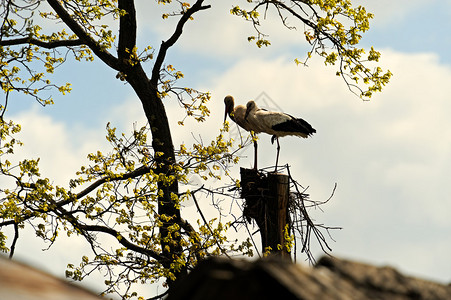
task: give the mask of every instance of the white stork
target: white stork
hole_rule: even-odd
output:
[[[301,118],[297,118],[285,113],[268,111],[264,109],[259,108],[254,101],[248,101],[244,120],[248,122],[248,127],[255,133],[263,132],[272,135],[271,142],[277,141],[277,153],[275,170],[277,171],[277,167],[279,155],[280,147],[278,138],[289,135],[299,136],[305,139],[317,131],[307,122]]]
[[[234,106],[234,98],[229,95],[224,98],[225,107],[225,111],[224,122],[226,121],[227,115],[237,124],[242,128],[250,132],[253,130],[250,126],[249,122],[245,121],[246,108],[244,105],[240,105]],[[251,132],[254,144],[254,169],[258,168],[257,167],[257,146],[258,148],[257,142]]]

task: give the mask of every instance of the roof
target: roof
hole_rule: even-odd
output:
[[[254,299],[292,299],[313,300],[322,299],[326,300],[379,299],[401,300],[408,299],[429,300],[451,299],[451,286],[436,283],[403,275],[391,267],[379,267],[352,261],[328,257],[323,257],[313,268],[305,267],[285,261],[273,258],[260,260],[253,262],[242,260],[233,260],[222,258],[213,258],[200,263],[196,269],[184,280],[180,282],[169,295],[168,300],[189,299],[212,299],[216,300],[229,299],[241,300]]]
[[[43,299],[48,300],[96,300],[103,299],[88,291],[82,288],[69,283],[67,281],[59,279],[48,274],[21,263],[7,259],[0,255],[0,300],[39,300]]]
[[[218,257],[208,259],[202,262],[184,279],[177,283],[169,295],[168,300],[200,300],[207,299],[220,300],[227,299],[242,300],[255,299],[264,300],[268,299],[325,300],[383,299],[398,300],[446,300],[451,299],[451,285],[445,285],[404,275],[391,267],[379,267],[348,260],[334,258],[326,256],[320,259],[314,267],[306,267],[273,257],[254,261],[222,258]],[[94,300],[103,299],[86,290],[23,264],[12,261],[0,255],[0,300],[35,300],[39,299],[54,300]]]

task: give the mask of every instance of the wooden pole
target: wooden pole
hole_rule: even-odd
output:
[[[271,226],[267,229],[269,238],[268,241],[268,246],[285,258],[290,258],[290,254],[285,246],[285,231],[288,224],[288,208],[289,186],[289,177],[284,174],[277,174],[271,173],[268,174],[269,192],[269,196],[267,200],[267,209],[268,207],[266,218]],[[279,251],[278,247],[283,247]]]
[[[289,190],[289,175],[270,173],[266,175],[253,169],[247,169],[241,168],[241,176],[242,196],[245,200],[243,215],[250,222],[251,218],[255,220],[260,230],[263,252],[267,247],[271,247],[271,252],[287,259],[291,259],[290,253],[285,246],[285,239],[284,234],[289,222],[288,208]]]

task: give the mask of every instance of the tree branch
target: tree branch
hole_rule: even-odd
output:
[[[15,251],[15,247],[19,236],[19,228],[17,223],[15,221],[14,224],[14,236],[9,256],[10,260],[13,256]]]
[[[162,299],[169,293],[169,289],[164,292],[158,295],[147,299],[148,300],[155,300]]]
[[[112,55],[107,51],[99,46],[98,42],[91,37],[70,15],[67,11],[60,3],[58,0],[47,0],[48,4],[51,6],[61,19],[80,39],[87,46],[105,63],[112,68],[116,70],[121,71],[122,65],[117,58]]]
[[[46,42],[36,39],[29,37],[25,37],[27,38],[22,38],[6,40],[0,40],[0,46],[11,46],[25,44],[30,44],[38,46],[43,48],[50,49],[56,48],[59,47],[64,47],[79,46],[84,45],[84,43],[81,39],[71,40],[60,40],[56,41]]]
[[[160,75],[160,70],[164,61],[168,49],[175,44],[182,34],[183,32],[183,28],[185,24],[191,17],[195,13],[201,10],[204,10],[212,7],[209,5],[202,6],[203,0],[197,0],[195,4],[186,11],[182,16],[177,24],[176,28],[174,32],[171,37],[167,40],[162,42],[161,46],[152,71],[151,83],[155,86],[157,86]]]
[[[110,235],[116,238],[119,243],[128,249],[144,255],[149,256],[161,262],[165,261],[167,258],[154,251],[140,247],[134,244],[129,241],[119,232],[113,229],[104,226],[96,225],[84,225],[77,222],[74,224],[70,221],[74,227],[84,231],[91,232],[102,232]]]
[[[113,178],[107,176],[97,180],[85,189],[80,192],[76,194],[76,199],[80,199],[88,194],[98,187],[106,182],[119,181],[127,180],[128,179],[143,175],[149,172],[151,168],[148,166],[142,166],[133,171]],[[71,202],[74,199],[67,199],[69,200],[61,201],[56,203],[57,207],[60,207],[65,205]]]
[[[319,33],[323,34],[327,39],[328,39],[340,50],[344,48],[337,39],[327,32],[324,30],[320,29],[319,30],[317,25],[311,21],[303,17],[295,11],[290,7],[283,3],[279,1],[268,1],[268,2],[273,4],[276,8],[278,11],[280,16],[279,6],[280,7],[284,9],[300,20],[305,24],[314,30],[318,37],[319,39]],[[312,7],[312,10],[316,13]]]
[[[66,200],[62,201],[54,202],[55,208],[59,209],[68,204],[74,201],[74,199],[80,199],[87,195],[98,187],[107,182],[127,180],[127,179],[132,178],[146,174],[150,171],[150,167],[146,166],[141,166],[141,167],[131,172],[112,178],[107,176],[99,179],[83,190],[75,195],[74,197],[70,197]],[[15,220],[8,220],[0,223],[0,227],[5,226],[12,225],[16,224]],[[25,221],[35,216],[32,212],[30,214],[22,216],[21,221]]]
[[[105,233],[115,238],[122,245],[128,249],[144,255],[149,256],[161,262],[165,261],[167,258],[152,250],[144,248],[132,243],[128,240],[118,231],[108,227],[97,225],[88,225],[82,224],[69,212],[63,208],[57,208],[56,214],[65,219],[72,224],[77,231],[79,230],[83,232],[100,232]]]

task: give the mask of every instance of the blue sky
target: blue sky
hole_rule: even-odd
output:
[[[451,31],[451,23],[447,21],[451,18],[451,12],[449,9],[450,1],[438,1],[424,2],[414,1],[408,5],[405,1],[400,1],[402,6],[393,12],[389,20],[383,23],[378,21],[378,16],[377,12],[373,23],[376,23],[367,34],[363,41],[368,44],[376,45],[383,48],[392,48],[407,53],[430,52],[437,53],[443,63],[450,64],[451,60],[451,56],[448,50],[451,45],[451,38],[444,33]],[[387,1],[381,1],[380,6],[388,10],[393,9]],[[407,13],[402,11],[407,9]]]
[[[333,255],[381,265],[391,265],[408,274],[445,282],[451,281],[451,240],[451,208],[449,180],[451,176],[451,120],[447,117],[451,107],[447,86],[451,80],[450,27],[451,1],[362,1],[358,2],[375,14],[371,29],[361,43],[366,47],[373,46],[382,52],[381,65],[394,73],[392,82],[369,102],[363,102],[349,92],[343,82],[336,77],[334,68],[326,68],[320,60],[312,59],[308,68],[296,66],[293,59],[305,55],[305,45],[296,41],[302,32],[289,32],[274,28],[273,45],[266,49],[257,49],[246,41],[250,26],[228,13],[233,2],[213,2],[211,11],[200,12],[175,48],[170,50],[168,61],[185,74],[184,83],[212,93],[211,109],[212,117],[204,124],[189,124],[184,128],[173,125],[174,143],[191,142],[187,131],[199,133],[206,137],[213,137],[222,125],[224,95],[232,94],[238,103],[243,104],[264,92],[285,111],[308,120],[319,132],[308,141],[288,137],[281,140],[281,164],[289,163],[296,178],[306,185],[312,198],[320,200],[327,199],[335,183],[339,185],[334,198],[320,211],[311,211],[317,220],[328,225],[344,227],[334,234]],[[24,155],[40,156],[44,174],[64,184],[84,161],[87,153],[107,147],[103,139],[107,121],[130,131],[134,122],[143,122],[141,106],[131,89],[115,78],[115,73],[97,62],[90,65],[72,62],[58,70],[58,77],[73,84],[73,92],[64,97],[56,97],[54,106],[43,108],[29,100],[16,96],[7,115],[23,124]],[[140,11],[140,44],[150,40],[156,48],[171,31],[171,27],[159,21],[156,25],[147,20],[158,13],[144,6]],[[38,251],[43,245],[34,245],[36,239],[30,233],[17,247],[22,258],[37,263],[48,255],[25,252],[33,246]],[[260,166],[273,165],[275,154],[268,137],[262,136],[258,142],[262,145],[259,160]],[[62,274],[68,259],[64,245],[56,244],[52,255],[58,263],[52,272]],[[169,120],[174,124],[182,114],[176,104],[168,101]],[[252,149],[248,148],[241,166],[250,167],[252,163]],[[83,249],[82,242],[71,242],[73,250]],[[78,261],[79,255],[71,255],[72,262]]]

